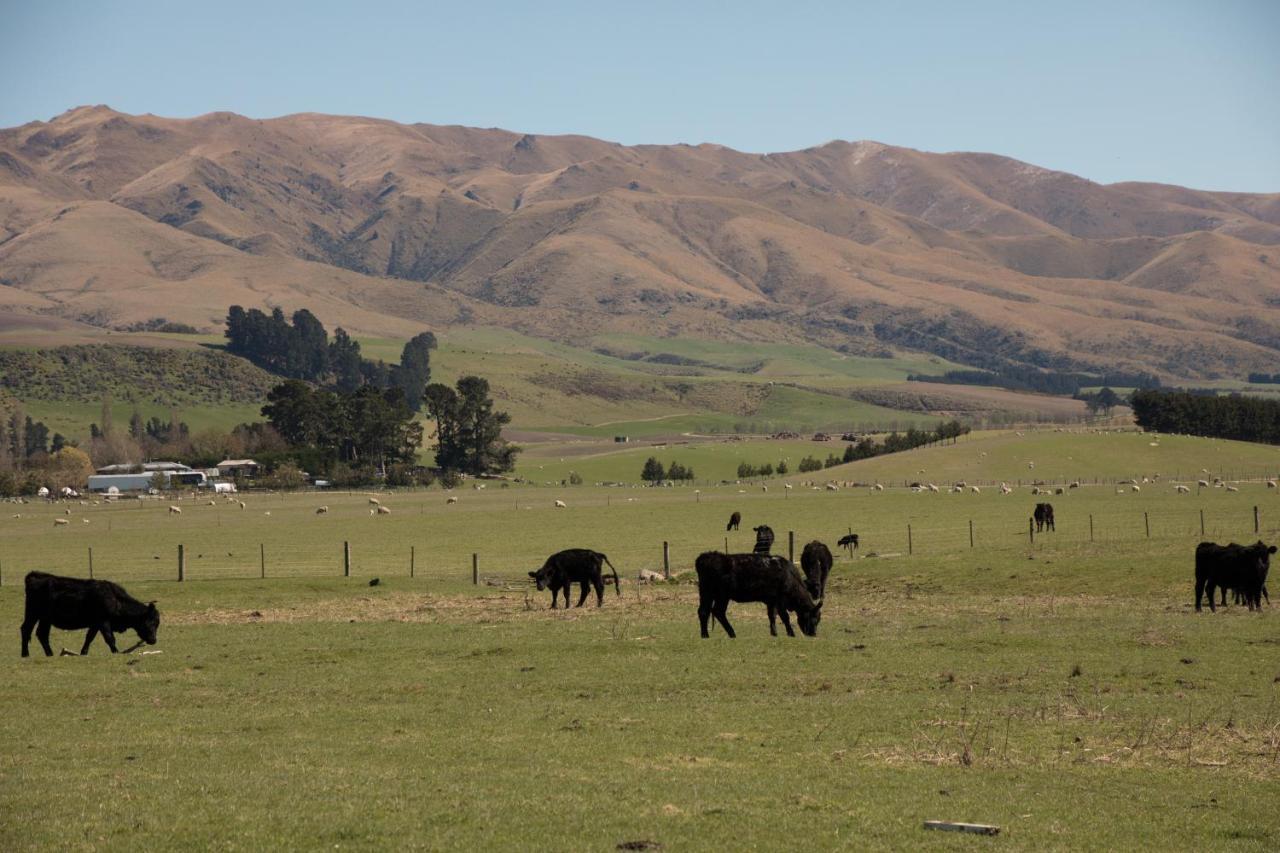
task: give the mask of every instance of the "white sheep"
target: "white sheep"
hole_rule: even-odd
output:
[[[376,506],[380,505],[380,500],[371,496],[368,500],[368,504],[372,506]]]
[[[1181,484],[1177,484],[1175,488],[1177,493],[1182,494],[1189,494],[1191,490],[1186,486]]]
[[[181,508],[173,505],[168,505],[168,514],[181,514],[182,512]]]
[[[1277,482],[1274,480],[1266,480],[1266,487],[1270,489],[1277,489]]]
[[[660,582],[665,580],[664,576],[660,573],[652,570],[643,569],[639,571],[638,580],[641,583],[651,583]]]
[[[562,500],[558,499],[554,501],[554,506],[557,508],[567,508],[567,504]]]
[[[971,493],[978,494],[982,493],[980,487],[975,485],[969,487]]]
[[[245,502],[241,501],[237,501],[239,508],[242,510],[246,509],[246,505]]]
[[[54,525],[57,526],[67,525],[70,523],[64,518],[54,518]]]
[[[330,511],[328,506],[320,506],[314,511],[318,515],[322,514],[326,514]]]
[[[1206,488],[1210,486],[1209,482],[1203,479],[1197,480],[1197,486],[1202,488]]]
[[[881,483],[876,483],[873,487],[874,491],[880,492],[884,491],[884,487]]]
[[[446,502],[447,505],[454,504],[458,503],[458,496],[448,496]]]
[[[1233,485],[1229,485],[1224,488],[1228,492],[1238,492],[1239,488]]]
[[[376,514],[382,515],[391,514],[391,509],[385,506],[379,505],[376,509]]]

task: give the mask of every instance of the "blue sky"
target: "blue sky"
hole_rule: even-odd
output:
[[[751,152],[793,150],[835,139],[870,139],[934,151],[973,150],[1004,154],[1101,181],[1154,180],[1208,189],[1280,192],[1280,0],[1165,0],[1161,2],[802,2],[536,2],[498,3],[364,2],[79,2],[0,0],[0,127],[47,119],[77,104],[105,103],[124,112],[184,116],[225,109],[260,118],[304,111],[379,116],[407,122],[452,123],[539,133],[581,133],[627,143],[715,142]]]

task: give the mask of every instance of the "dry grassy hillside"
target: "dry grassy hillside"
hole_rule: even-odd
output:
[[[177,120],[84,106],[47,121],[0,131],[0,313],[61,319],[82,336],[158,317],[217,329],[228,305],[309,307],[328,325],[383,337],[476,321],[566,340],[601,332],[815,342],[865,353],[890,343],[985,367],[1003,363],[1144,369],[1179,378],[1232,376],[1272,367],[1280,350],[1280,196],[1206,192],[1153,184],[1104,185],[990,154],[933,154],[868,142],[836,142],[803,151],[757,156],[713,145],[623,146],[580,136],[555,137],[308,114],[261,121],[226,113]]]

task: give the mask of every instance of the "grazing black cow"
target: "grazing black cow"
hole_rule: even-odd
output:
[[[821,615],[822,599],[815,601],[806,588],[803,577],[790,561],[780,556],[764,556],[757,554],[726,554],[719,552],[704,552],[695,560],[699,589],[699,616],[702,638],[708,638],[708,619],[713,614],[731,639],[736,635],[726,616],[728,602],[764,602],[767,608],[771,635],[776,636],[776,617],[780,615],[788,636],[794,636],[788,611],[795,610],[801,631],[807,636],[815,636]]]
[[[1202,596],[1207,592],[1210,609],[1215,612],[1214,599],[1215,587],[1223,590],[1223,604],[1225,604],[1225,589],[1236,590],[1250,610],[1260,609],[1269,567],[1270,555],[1276,552],[1277,546],[1268,546],[1259,540],[1256,544],[1246,546],[1233,543],[1224,546],[1209,542],[1202,542],[1197,546],[1195,554],[1195,606],[1197,611],[1201,610]]]
[[[529,572],[529,576],[534,579],[538,590],[549,588],[552,593],[552,608],[557,608],[558,593],[563,589],[566,609],[569,605],[571,584],[580,583],[582,592],[576,607],[584,606],[590,587],[594,586],[597,596],[597,606],[602,606],[604,582],[602,575],[602,564],[606,562],[613,571],[613,582],[616,592],[621,595],[617,571],[605,554],[588,549],[573,548],[560,551],[550,556],[539,570]]]
[[[755,553],[722,553],[717,550],[700,554],[693,565],[698,572],[698,618],[704,638],[708,638],[707,628],[709,617],[714,615],[730,638],[736,637],[726,615],[729,602],[763,602],[769,613],[769,634],[778,635],[776,618],[780,616],[788,637],[795,637],[787,611],[795,611],[800,630],[808,638],[818,633],[818,623],[822,616],[822,599],[814,600],[794,564],[785,557],[760,556]]]
[[[812,597],[816,600],[824,599],[826,582],[833,563],[833,557],[828,547],[822,542],[815,540],[805,545],[801,557],[801,566],[806,579],[806,587]]]
[[[21,631],[21,656],[29,657],[29,643],[33,629],[47,656],[53,655],[49,642],[50,628],[56,627],[62,630],[88,629],[80,654],[85,655],[96,635],[100,633],[113,654],[117,652],[115,633],[133,629],[140,638],[139,643],[155,644],[160,617],[154,602],[144,604],[131,597],[122,587],[109,581],[68,578],[34,571],[27,574],[25,580],[25,611]]]
[[[769,555],[774,541],[774,533],[770,527],[766,525],[762,525],[752,529],[757,535],[756,542],[753,550],[754,554]]]
[[[731,531],[738,530],[741,519],[741,514],[737,510],[731,514],[726,528],[726,532]]]
[[[1042,532],[1046,528],[1051,531],[1055,531],[1054,513],[1053,506],[1049,503],[1037,503],[1033,515],[1036,526],[1036,532]]]
[[[852,551],[857,550],[859,546],[859,535],[854,533],[850,533],[838,539],[838,547],[846,548],[852,556]]]

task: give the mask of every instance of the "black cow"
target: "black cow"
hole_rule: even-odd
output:
[[[96,635],[100,633],[113,654],[117,652],[115,633],[133,629],[140,638],[138,645],[144,642],[155,645],[160,616],[154,602],[144,604],[131,597],[122,587],[109,581],[68,578],[34,571],[27,574],[25,580],[25,611],[21,631],[21,656],[28,657],[32,629],[48,657],[53,655],[49,642],[50,628],[56,627],[62,630],[89,629],[80,653],[85,656]]]
[[[818,601],[824,598],[826,582],[833,563],[833,557],[828,547],[822,542],[815,540],[805,545],[801,557],[801,567],[806,579],[806,587],[813,598]]]
[[[726,532],[731,531],[738,530],[741,519],[741,513],[736,511],[731,514],[726,528]]]
[[[1036,526],[1036,532],[1042,532],[1046,528],[1051,531],[1055,531],[1054,512],[1052,505],[1049,503],[1037,503],[1033,515]]]
[[[774,539],[774,533],[770,527],[766,525],[762,525],[752,529],[757,536],[753,552],[760,555],[769,555]]]
[[[838,539],[838,547],[842,547],[848,549],[851,556],[853,551],[858,549],[859,545],[859,535],[854,533],[850,533]]]
[[[1276,552],[1277,546],[1268,546],[1259,541],[1253,545],[1245,546],[1233,543],[1224,546],[1209,542],[1202,542],[1197,546],[1195,554],[1195,580],[1196,610],[1201,611],[1202,596],[1207,592],[1210,609],[1215,612],[1214,599],[1215,587],[1223,590],[1222,598],[1225,605],[1225,590],[1229,588],[1238,592],[1250,611],[1261,607],[1262,596],[1269,570],[1270,555]]]
[[[779,556],[764,556],[757,554],[726,554],[719,552],[704,552],[695,561],[699,590],[699,616],[702,638],[708,638],[708,619],[713,614],[731,639],[736,635],[726,616],[728,602],[764,602],[767,608],[771,635],[776,636],[776,617],[780,615],[788,636],[794,636],[788,612],[794,609],[801,631],[807,636],[815,636],[820,619],[822,603],[821,598],[815,601],[806,588],[802,577],[791,561]]]
[[[620,592],[617,570],[604,554],[588,549],[573,548],[560,551],[550,556],[539,570],[529,572],[529,576],[534,579],[538,590],[549,588],[552,592],[552,608],[556,609],[558,594],[563,588],[566,609],[569,605],[571,584],[580,583],[582,592],[576,607],[584,606],[590,587],[594,586],[597,596],[597,606],[602,606],[604,582],[602,575],[602,564],[606,562],[613,571],[613,583],[619,596]]]

